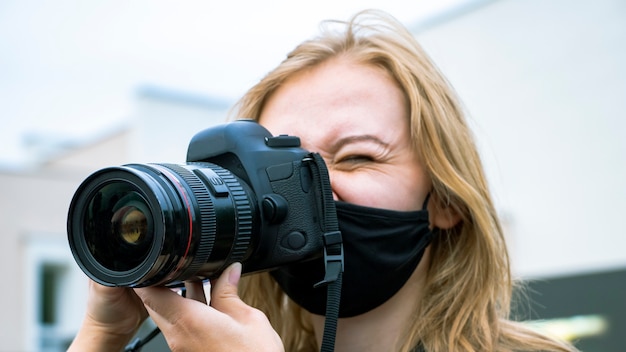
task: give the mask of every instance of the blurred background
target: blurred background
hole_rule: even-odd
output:
[[[86,279],[74,262],[67,245],[65,223],[69,201],[79,183],[97,168],[131,162],[184,162],[188,142],[196,132],[224,120],[231,104],[301,41],[316,34],[321,19],[344,19],[364,8],[382,8],[398,18],[412,31],[455,87],[467,107],[499,211],[505,222],[515,277],[528,282],[527,300],[516,306],[515,315],[539,328],[572,340],[584,351],[624,351],[626,324],[626,234],[623,225],[626,198],[626,3],[622,0],[493,0],[489,1],[437,0],[367,0],[299,2],[289,1],[182,1],[146,0],[76,1],[3,0],[0,4],[0,235],[0,274],[6,286],[0,294],[0,351],[64,351],[80,324],[85,307]],[[151,350],[166,350],[158,339]]]

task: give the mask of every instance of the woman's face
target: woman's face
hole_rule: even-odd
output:
[[[334,59],[293,76],[277,89],[267,102],[258,121],[274,135],[287,134],[300,137],[304,149],[321,154],[327,164],[335,199],[365,206],[405,211],[421,209],[424,200],[430,189],[430,182],[412,146],[409,129],[407,102],[402,91],[395,81],[381,69],[373,66],[352,63],[344,59]]]

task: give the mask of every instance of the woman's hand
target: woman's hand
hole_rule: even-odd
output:
[[[68,351],[121,351],[141,325],[148,315],[141,300],[131,288],[106,287],[90,280],[89,287],[88,305],[85,319],[77,335]]]
[[[169,346],[172,351],[248,351],[284,351],[281,339],[273,329],[265,315],[260,311],[247,305],[238,297],[237,287],[241,274],[241,264],[235,263],[228,267],[218,280],[212,284],[211,290],[210,305],[207,305],[203,287],[201,282],[186,283],[188,298],[184,298],[167,288],[161,287],[149,287],[135,289],[153,320],[161,330]]]

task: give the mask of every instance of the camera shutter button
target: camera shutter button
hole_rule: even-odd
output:
[[[277,148],[300,147],[301,145],[300,138],[296,136],[284,135],[285,134],[272,137],[266,137],[265,142],[268,147]]]

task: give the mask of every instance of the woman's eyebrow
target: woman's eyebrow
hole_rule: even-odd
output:
[[[333,150],[338,150],[348,144],[360,142],[371,142],[380,146],[386,148],[390,145],[379,138],[373,135],[365,134],[367,135],[360,135],[348,136],[340,138],[334,141],[331,145]]]

